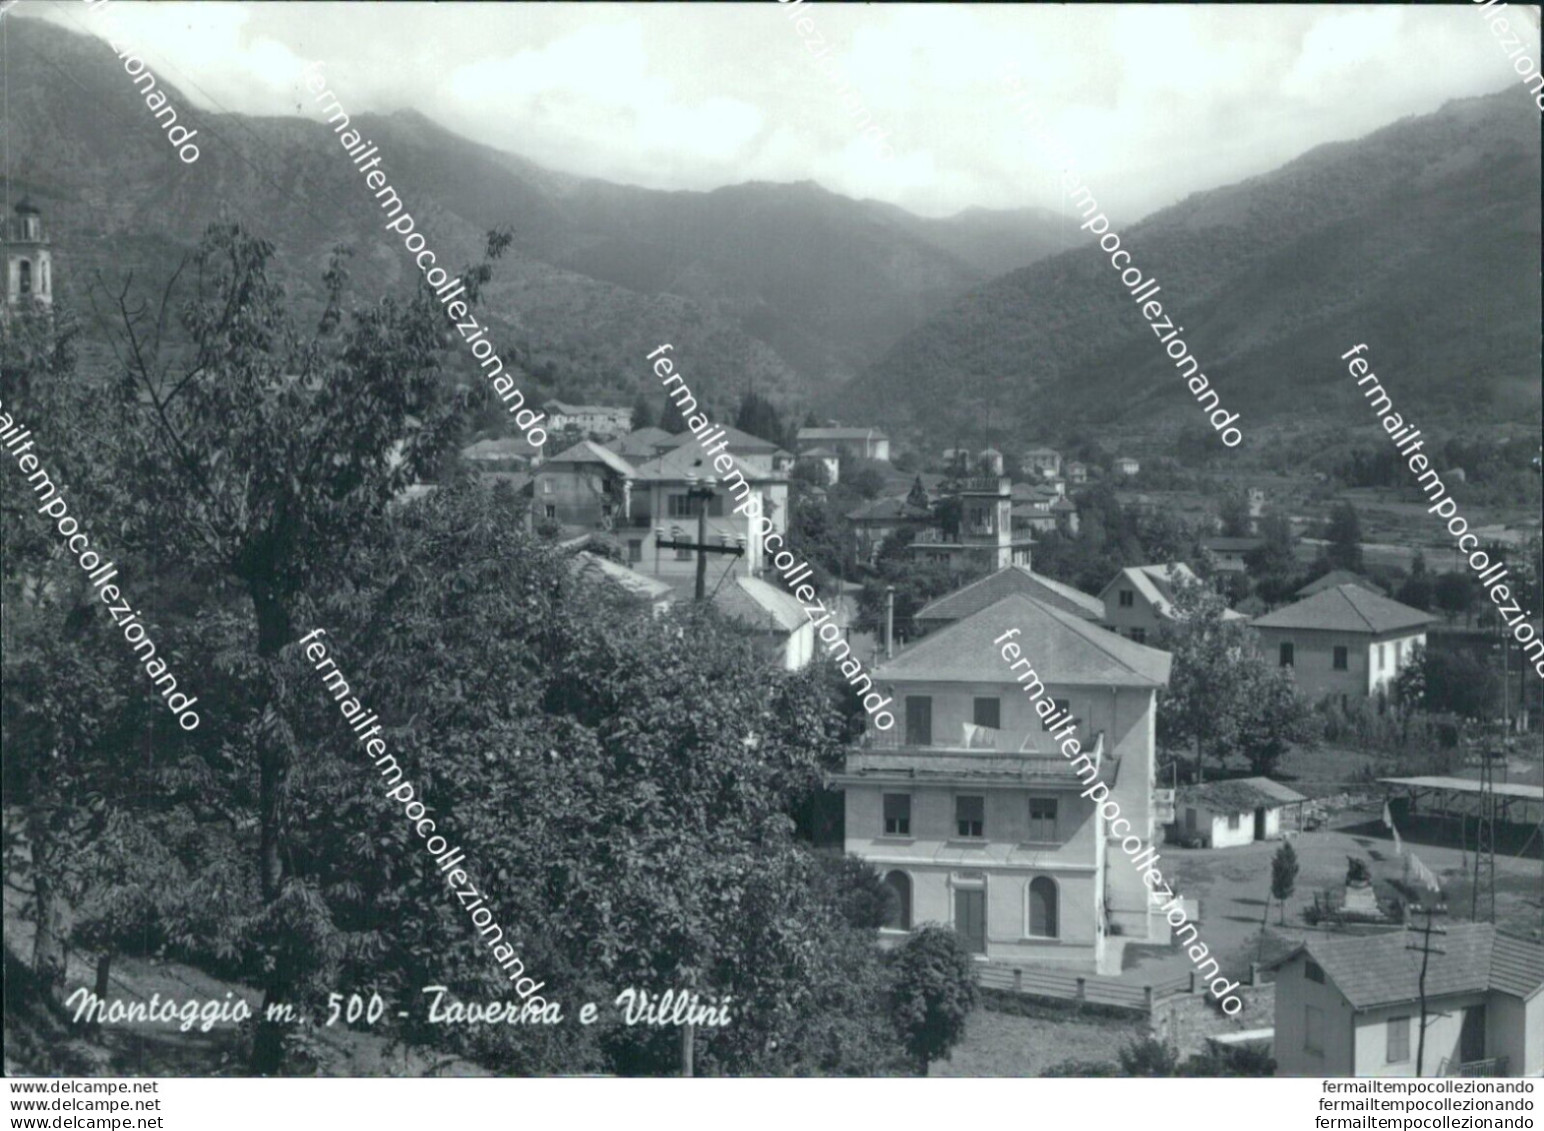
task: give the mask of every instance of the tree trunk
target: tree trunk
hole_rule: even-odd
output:
[[[112,950],[106,950],[97,959],[95,973],[95,995],[98,1000],[105,1002],[108,998],[110,983],[110,972],[113,956]],[[101,1017],[99,1013],[97,1019],[91,1022],[89,1027],[94,1032],[99,1031],[101,1027]]]
[[[258,653],[263,689],[260,711],[262,720],[257,732],[259,783],[259,856],[261,896],[266,906],[279,899],[284,883],[282,844],[282,798],[290,761],[290,736],[279,715],[281,678],[277,657],[291,636],[290,618],[272,583],[257,580],[249,586],[258,625]],[[250,1066],[254,1075],[275,1075],[283,1065],[283,1037],[292,1026],[267,1018],[267,1006],[281,1004],[290,990],[288,965],[280,959],[263,978],[264,1000],[257,1021]]]
[[[41,990],[50,1002],[54,1002],[65,977],[65,961],[63,947],[63,904],[57,889],[54,872],[57,855],[44,796],[43,771],[40,765],[32,773],[29,785],[26,824],[28,845],[31,856],[34,914],[36,926],[32,966]]]
[[[1204,777],[1202,747],[1202,743],[1199,737],[1196,740],[1196,785],[1204,783]]]

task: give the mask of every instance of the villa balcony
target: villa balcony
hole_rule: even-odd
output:
[[[1502,1056],[1470,1061],[1460,1061],[1455,1059],[1445,1058],[1439,1066],[1437,1075],[1449,1077],[1507,1077],[1508,1057]]]
[[[898,732],[867,732],[847,761],[846,776],[920,779],[939,778],[995,781],[999,784],[1038,782],[1071,786],[1081,784],[1088,771],[1085,764],[1082,777],[1047,734],[1037,729],[1027,736],[1008,736],[992,728],[974,727],[958,740],[920,744],[906,741]],[[1103,732],[1095,735],[1092,746],[1085,750],[1105,783],[1113,785],[1118,760],[1105,758]]]

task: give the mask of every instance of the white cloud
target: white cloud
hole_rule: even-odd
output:
[[[298,71],[308,60],[324,60],[329,84],[352,113],[416,109],[462,134],[565,171],[664,188],[708,189],[745,180],[817,180],[835,191],[884,199],[932,215],[972,206],[1061,206],[1051,164],[1011,119],[997,81],[1004,62],[1017,61],[1034,101],[1110,214],[1130,219],[1193,192],[1270,170],[1322,142],[1358,136],[1410,114],[1429,113],[1450,99],[1521,87],[1483,22],[1469,6],[1301,5],[801,5],[896,156],[878,161],[828,78],[817,68],[789,10],[772,4],[205,4],[112,2],[154,66],[199,106],[259,114],[296,114]],[[85,4],[22,3],[69,28],[91,25]]]

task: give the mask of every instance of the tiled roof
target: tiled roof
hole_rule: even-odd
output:
[[[631,478],[636,474],[633,465],[615,453],[592,441],[586,440],[545,461],[544,465],[563,464],[600,463],[621,475]]]
[[[1497,930],[1494,940],[1491,959],[1490,984],[1492,989],[1526,999],[1544,987],[1544,946]]]
[[[1544,945],[1501,933],[1491,923],[1448,923],[1438,948],[1431,950],[1426,978],[1426,998],[1495,990],[1526,999],[1544,987]],[[1319,964],[1354,1009],[1363,1010],[1419,1000],[1420,953],[1408,948],[1415,935],[1404,930],[1385,934],[1350,938],[1312,938],[1305,944],[1308,955]]]
[[[1375,583],[1350,570],[1342,569],[1334,569],[1296,591],[1295,596],[1299,598],[1306,598],[1326,589],[1333,588],[1342,584],[1355,585],[1379,595],[1385,595],[1385,591]]]
[[[808,620],[802,605],[787,592],[759,578],[749,577],[736,577],[733,581],[719,586],[712,596],[712,602],[721,613],[743,622],[756,629],[773,627],[785,633],[792,633]]]
[[[798,429],[797,442],[802,444],[807,442],[861,440],[876,440],[889,439],[884,432],[876,428],[854,427],[811,427]]]
[[[1240,812],[1258,807],[1273,808],[1284,804],[1305,801],[1305,797],[1288,787],[1264,777],[1252,777],[1180,787],[1178,797],[1182,802],[1201,805],[1215,812]]]
[[[660,428],[650,426],[616,437],[605,445],[608,449],[628,458],[649,458],[675,445],[676,436]]]
[[[851,521],[866,521],[927,520],[930,516],[930,511],[913,506],[901,498],[880,498],[865,503],[847,514],[846,518]]]
[[[730,426],[724,425],[717,425],[707,434],[715,437],[714,444],[721,440],[728,442],[725,450],[734,453],[753,454],[757,455],[779,453],[792,456],[778,445]],[[673,437],[671,446],[678,447],[685,443],[696,443],[696,436],[688,431]]]
[[[1255,619],[1252,623],[1255,627],[1294,629],[1319,629],[1380,634],[1403,629],[1424,627],[1435,619],[1426,613],[1352,584],[1342,584]]]
[[[631,408],[621,406],[583,405],[564,402],[557,400],[549,400],[542,405],[544,409],[555,410],[566,415],[586,414],[591,415],[602,415],[614,417],[626,415],[630,415]]]
[[[480,440],[462,449],[460,454],[466,460],[500,460],[517,459],[528,463],[533,451],[529,443],[522,437],[505,437]]]
[[[1167,685],[1170,669],[1170,654],[1128,640],[1023,594],[1011,594],[919,641],[876,670],[875,680],[999,683],[1015,678],[995,641],[1011,628],[1021,630],[1015,639],[1041,681],[1049,685],[1158,687]]]
[[[693,474],[700,480],[715,482],[721,477],[715,464],[716,456],[707,456],[695,441],[690,444],[683,444],[663,453],[659,456],[639,463],[636,468],[634,477],[639,480],[684,481]],[[738,469],[748,482],[759,482],[778,477],[759,472],[745,464],[726,450],[722,455],[730,459],[733,469]]]
[[[1011,593],[1020,593],[1077,616],[1096,621],[1103,619],[1105,611],[1103,602],[1068,585],[1036,573],[1026,566],[1011,565],[930,602],[913,616],[915,621],[942,622],[959,620],[985,608]]]
[[[1109,595],[1110,589],[1124,579],[1143,596],[1160,616],[1173,616],[1172,603],[1175,590],[1181,581],[1198,582],[1198,578],[1184,562],[1126,567],[1106,586],[1101,596]]]
[[[666,599],[674,592],[669,584],[588,551],[581,551],[572,556],[571,567],[577,575],[583,578],[608,582],[620,589],[629,596],[652,603]]]

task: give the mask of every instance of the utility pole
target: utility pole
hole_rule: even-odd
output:
[[[747,553],[745,535],[737,535],[735,545],[729,545],[727,535],[722,536],[722,545],[712,545],[707,542],[706,520],[709,503],[717,495],[712,485],[699,485],[695,476],[689,476],[688,498],[697,504],[698,530],[696,542],[684,542],[677,537],[665,541],[663,524],[656,525],[656,547],[697,551],[695,600],[699,602],[706,600],[706,571],[708,554],[720,554],[741,558]],[[672,527],[672,535],[679,535],[679,528]]]
[[[1433,909],[1427,908],[1424,912],[1426,916],[1426,925],[1422,933],[1422,943],[1418,946],[1407,942],[1406,950],[1420,950],[1422,954],[1422,961],[1418,979],[1419,1009],[1419,1023],[1416,1065],[1418,1078],[1423,1075],[1423,1065],[1425,1036],[1427,1020],[1426,979],[1430,954],[1445,955],[1445,951],[1431,949],[1431,938],[1433,934],[1442,935],[1446,933],[1445,929],[1432,926]]]
[[[894,617],[894,585],[886,585],[886,620],[885,643],[885,656],[887,660],[893,657]]]
[[[694,1074],[694,1026],[689,1023],[682,1026],[681,1033],[682,1078],[691,1078]]]
[[[1494,821],[1496,805],[1492,751],[1486,747],[1481,750],[1481,775],[1476,832],[1475,856],[1471,902],[1471,920],[1477,922],[1481,883],[1486,883],[1489,895],[1489,918],[1492,923],[1495,917],[1495,894]]]

